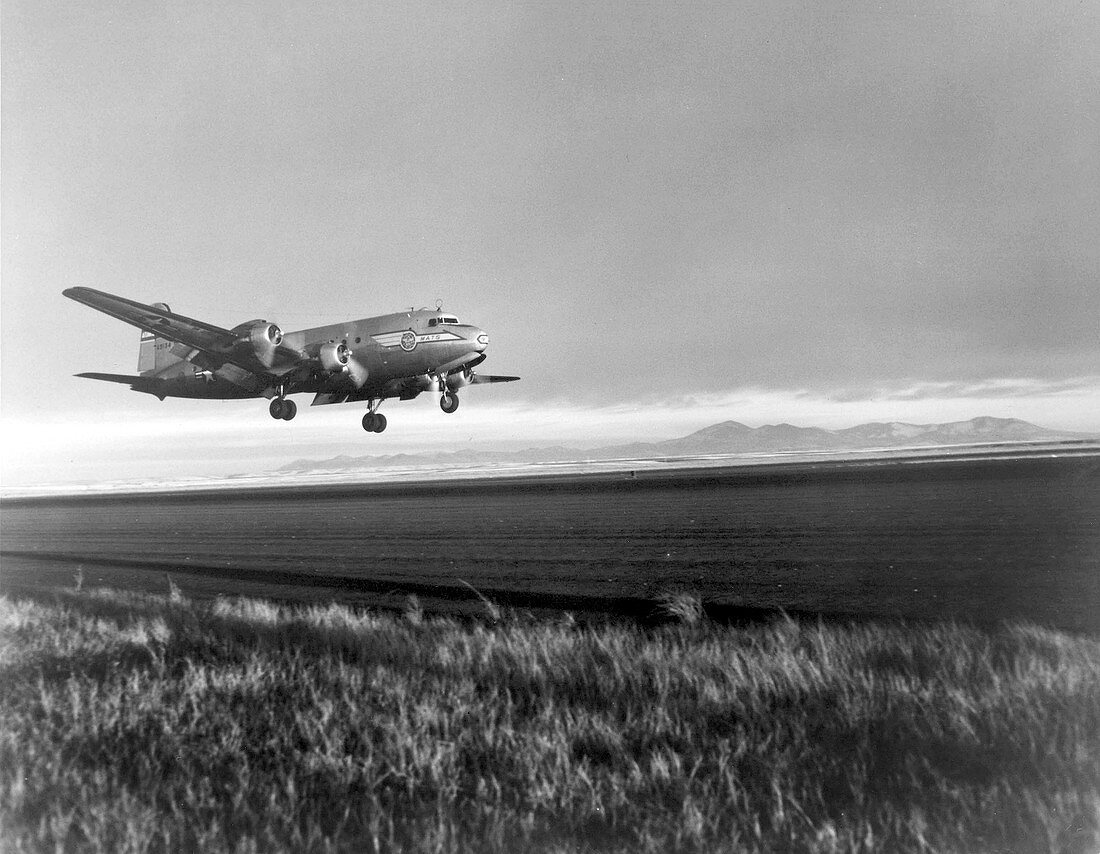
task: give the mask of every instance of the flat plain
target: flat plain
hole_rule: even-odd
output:
[[[7,501],[0,516],[1,591],[68,586],[79,568],[86,584],[163,593],[165,572],[190,596],[240,594],[294,601],[399,607],[411,592],[429,609],[461,612],[479,605],[467,584],[506,606],[642,614],[665,593],[691,591],[715,616],[764,612],[993,621],[1021,619],[1073,631],[1100,631],[1100,456],[1040,457],[782,465],[672,472],[347,486]]]

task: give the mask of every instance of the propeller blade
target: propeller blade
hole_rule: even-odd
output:
[[[362,388],[366,383],[369,378],[369,372],[367,368],[353,356],[348,359],[345,369],[348,377],[357,389]]]

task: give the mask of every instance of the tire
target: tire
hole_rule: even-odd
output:
[[[449,392],[442,395],[440,399],[440,407],[444,413],[450,414],[455,412],[459,405],[459,398],[454,392]]]
[[[295,402],[289,399],[283,401],[283,407],[282,420],[290,422],[297,415],[297,406]]]
[[[376,416],[368,412],[368,413],[363,416],[362,423],[363,429],[368,432],[374,432]]]
[[[387,426],[387,421],[386,416],[377,413],[374,417],[374,423],[373,432],[378,433],[383,433]]]
[[[278,398],[273,398],[269,406],[269,412],[272,418],[279,420],[283,418],[284,412],[284,401]]]

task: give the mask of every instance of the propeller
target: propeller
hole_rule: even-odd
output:
[[[330,341],[319,348],[317,358],[323,369],[333,375],[344,374],[357,389],[362,388],[369,378],[369,372],[366,366],[356,358],[345,342]]]
[[[344,369],[348,377],[357,389],[362,388],[366,383],[369,378],[369,372],[366,366],[350,353]]]

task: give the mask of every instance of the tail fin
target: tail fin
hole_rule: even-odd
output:
[[[141,333],[139,352],[138,372],[143,375],[157,374],[164,369],[183,360],[183,359],[171,353],[173,342],[156,336],[153,332],[143,329]],[[163,303],[154,303],[153,307],[170,313],[169,307]]]

